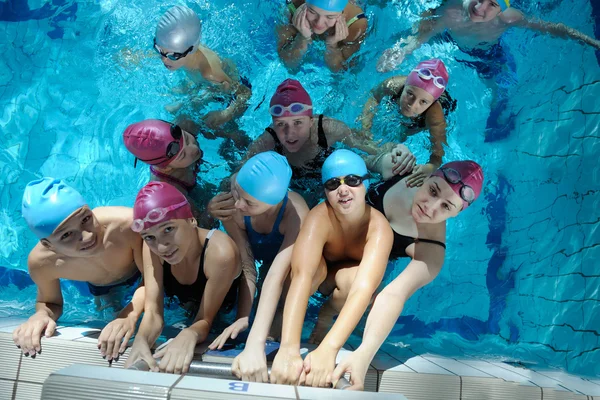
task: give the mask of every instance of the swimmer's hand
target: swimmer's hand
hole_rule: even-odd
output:
[[[232,364],[232,373],[243,381],[268,383],[269,381],[265,351],[264,350],[264,346],[254,346],[247,344],[245,348],[234,360]]]
[[[158,368],[156,362],[151,353],[150,347],[144,338],[138,337],[135,339],[128,357],[124,365],[124,368],[128,368],[140,359],[144,360],[149,366],[149,371],[158,372]]]
[[[307,11],[307,6],[305,2],[298,8],[292,19],[292,24],[305,39],[311,39],[312,33],[309,23],[306,17]]]
[[[402,144],[398,144],[391,152],[392,168],[392,173],[395,175],[403,175],[408,173],[412,171],[416,163],[416,158],[412,152],[406,146]]]
[[[395,46],[395,47],[385,50],[382,55],[379,59],[376,68],[378,72],[383,73],[391,71],[395,69],[403,62],[406,55],[404,48],[400,48]]]
[[[178,374],[187,373],[194,355],[194,350],[197,343],[198,333],[189,328],[185,328],[168,344],[154,354],[154,358],[162,358],[158,367],[161,372],[173,373]]]
[[[306,374],[306,385],[314,387],[331,387],[332,383],[332,376],[335,366],[335,362],[337,351],[322,344],[312,352],[308,354],[304,360],[304,370]]]
[[[209,345],[209,349],[213,350],[217,349],[221,350],[229,338],[234,339],[242,332],[246,330],[249,326],[249,317],[243,317],[238,319],[232,324],[228,327]]]
[[[128,342],[135,330],[136,318],[128,317],[118,318],[106,325],[99,336],[97,346],[101,353],[102,357],[108,361],[117,360],[120,354],[125,352]]]
[[[214,218],[218,219],[222,221],[227,221],[231,219],[236,212],[235,205],[235,200],[231,192],[227,192],[225,193],[221,193],[212,198],[207,206],[207,210],[210,215]]]
[[[224,124],[232,119],[231,113],[226,110],[215,110],[211,111],[204,116],[203,119],[204,122],[209,129],[214,129]]]
[[[271,370],[270,381],[271,383],[293,385],[302,385],[305,383],[306,377],[304,370],[303,362],[298,348],[280,347],[274,359]]]
[[[45,332],[45,337],[49,338],[54,335],[56,328],[56,322],[45,313],[36,313],[29,318],[28,321],[16,328],[13,332],[13,342],[22,351],[25,356],[36,356],[36,354],[41,353],[41,338],[42,332]]]
[[[328,36],[325,40],[327,46],[332,47],[336,47],[338,43],[346,39],[349,33],[347,25],[345,19],[341,13],[336,19],[335,26],[334,24],[335,32],[333,35]]]
[[[407,187],[419,187],[423,185],[424,180],[428,178],[437,168],[432,164],[428,163],[429,164],[416,165],[413,169],[411,174],[406,179],[406,183]]]
[[[355,390],[360,391],[364,390],[364,381],[370,361],[358,350],[355,350],[339,364],[337,366],[333,372],[332,377],[334,385],[338,383],[336,382],[343,377],[345,373],[350,373],[350,380],[351,386],[345,390]]]

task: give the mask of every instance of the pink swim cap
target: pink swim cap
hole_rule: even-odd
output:
[[[406,80],[406,85],[414,86],[424,90],[430,94],[437,100],[444,91],[448,83],[449,77],[447,70],[443,62],[439,59],[431,59],[420,62],[414,70],[409,74]]]
[[[312,102],[308,93],[304,88],[299,81],[291,79],[286,79],[278,86],[275,93],[271,99],[270,104],[270,111],[272,116],[277,117],[302,116],[307,116],[312,117],[313,113],[312,108]],[[289,106],[295,103],[306,106],[302,107],[296,105],[289,109]],[[278,106],[284,109],[276,109]],[[297,111],[293,108],[296,107]]]
[[[467,161],[455,161],[444,164],[431,175],[437,176],[443,179],[448,183],[455,193],[459,195],[463,201],[463,211],[471,203],[477,199],[481,192],[484,179],[482,168],[478,163],[469,160]],[[472,193],[467,187],[471,187]]]
[[[132,230],[139,232],[165,221],[177,219],[182,219],[193,218],[191,208],[185,196],[173,186],[167,183],[154,181],[147,184],[140,190],[136,198],[133,210],[133,215],[134,221],[132,225]]]
[[[123,139],[126,147],[136,158],[136,164],[138,159],[148,164],[160,167],[166,167],[180,152],[184,147],[183,133],[180,127],[161,120],[149,119],[129,125],[123,134]]]

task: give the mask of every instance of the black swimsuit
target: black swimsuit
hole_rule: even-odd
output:
[[[313,191],[317,188],[321,189],[321,169],[325,160],[334,150],[333,148],[328,145],[324,130],[322,125],[323,115],[319,115],[318,120],[318,140],[319,152],[314,159],[304,164],[306,165],[300,167],[290,165],[292,172],[292,180],[290,188],[301,191]],[[279,140],[275,132],[270,126],[265,130],[270,133],[275,143],[274,151],[285,156],[283,144]]]
[[[440,104],[443,110],[444,116],[447,117],[449,113],[454,111],[457,105],[457,101],[450,96],[447,90],[442,93],[442,95],[436,100],[440,102]],[[426,128],[426,118],[425,116],[426,112],[425,112],[412,119],[410,123],[402,123],[409,129],[421,129]],[[403,86],[402,90],[397,94],[390,97],[390,101],[397,105],[400,98],[403,92],[405,86]]]
[[[215,230],[213,229],[207,234],[202,252],[200,258],[200,262],[196,281],[190,285],[182,284],[172,275],[171,266],[167,261],[163,262],[163,283],[165,295],[170,298],[176,296],[182,305],[192,302],[193,308],[197,309],[202,299],[207,281],[204,271],[204,262],[205,254],[210,238]],[[227,312],[231,310],[236,303],[239,280],[239,276],[233,283],[222,304],[221,309]]]
[[[372,186],[368,191],[366,199],[367,203],[385,215],[383,203],[384,197],[388,190],[403,179],[409,174],[401,176],[397,175],[388,180]],[[422,242],[435,244],[441,246],[445,249],[446,245],[442,242],[434,240],[421,238],[415,238],[400,234],[394,231],[394,238],[392,250],[390,254],[390,259],[394,259],[402,257],[407,257],[406,248],[413,243]]]

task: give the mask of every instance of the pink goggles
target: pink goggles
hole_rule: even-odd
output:
[[[412,70],[412,72],[416,72],[421,79],[426,80],[433,80],[434,85],[440,89],[444,90],[446,86],[446,82],[443,77],[433,75],[433,74],[430,69],[426,68],[419,68],[421,69],[416,69]]]
[[[156,223],[164,219],[168,212],[181,208],[188,204],[187,200],[180,203],[166,207],[162,208],[156,208],[149,211],[144,219],[136,219],[132,222],[131,230],[138,233],[144,230],[145,223]]]
[[[286,111],[293,115],[297,115],[302,114],[307,111],[312,110],[312,106],[301,103],[291,103],[288,107],[281,105],[274,105],[270,107],[270,114],[275,117],[280,117],[284,115]]]

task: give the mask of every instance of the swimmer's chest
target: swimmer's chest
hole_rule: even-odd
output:
[[[136,267],[133,258],[133,252],[129,249],[110,244],[108,244],[102,254],[96,257],[76,258],[69,259],[62,263],[58,263],[57,268],[60,268],[59,275],[66,279],[89,282],[98,285],[107,285],[129,276],[133,273]]]
[[[366,242],[367,232],[367,228],[343,231],[339,226],[335,233],[331,235],[329,240],[324,247],[323,254],[326,260],[331,261],[356,260],[359,261],[362,259]]]

